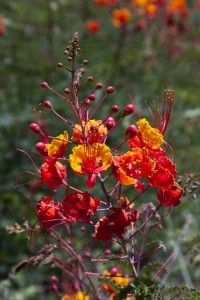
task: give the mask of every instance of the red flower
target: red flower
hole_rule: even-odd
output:
[[[90,215],[95,213],[95,212],[97,208],[100,204],[100,200],[96,198],[94,198],[87,192],[83,192],[85,193],[76,193],[68,195],[64,198],[63,203],[62,202],[65,216],[71,220],[69,221],[75,222],[79,220],[81,220],[86,223],[90,223]]]
[[[40,167],[41,173],[41,181],[46,184],[52,189],[54,190],[58,188],[63,182],[66,176],[66,166],[64,166],[60,163],[55,161],[55,159],[46,159],[46,162],[42,164],[41,169]]]
[[[171,160],[165,157],[160,157],[156,162],[156,167],[149,178],[149,183],[153,186],[157,187],[160,189],[167,190],[173,186],[174,185],[176,172],[175,165]]]
[[[99,29],[100,27],[99,22],[95,20],[90,20],[92,21],[88,21],[86,24],[86,27],[88,31],[92,33],[96,33]]]
[[[183,195],[183,190],[178,184],[174,184],[169,190],[158,190],[158,192],[157,197],[160,202],[161,206],[165,206],[170,207],[176,206],[180,204],[182,195]]]
[[[110,240],[112,238],[113,234],[115,234],[120,238],[122,238],[124,234],[124,229],[132,222],[134,222],[139,219],[139,212],[135,209],[128,213],[124,210],[120,208],[112,208],[110,209],[114,212],[109,216],[105,216],[101,218],[95,226],[96,232],[96,238],[101,240],[106,241]]]
[[[41,198],[41,199],[36,206],[36,212],[38,217],[44,228],[49,228],[55,225],[57,225],[63,221],[64,217],[62,213],[62,207],[60,203],[55,203],[51,195],[47,197],[45,197]]]

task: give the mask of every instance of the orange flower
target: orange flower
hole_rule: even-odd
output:
[[[55,161],[56,160],[50,160],[46,159],[46,162],[42,164],[41,169],[40,167],[41,173],[41,182],[42,182],[48,185],[50,188],[54,190],[58,188],[63,182],[66,176],[66,166],[64,166],[60,163]]]
[[[63,220],[65,219],[62,213],[62,207],[60,203],[55,203],[51,195],[47,197],[45,197],[41,198],[41,199],[36,206],[36,212],[38,217],[44,228],[49,228],[57,224],[62,223]]]
[[[84,174],[88,174],[87,186],[90,188],[94,187],[94,186],[96,182],[96,174],[101,173],[107,170],[112,163],[112,155],[110,151],[110,148],[104,144],[96,143],[93,144],[88,146],[84,144],[73,148],[72,152],[74,153],[69,156],[69,161],[72,168],[76,174],[80,175]]]
[[[129,283],[129,279],[123,276],[120,272],[116,272],[115,276],[113,276],[111,272],[107,271],[104,271],[103,274],[106,278],[110,278],[113,282],[119,286],[124,287],[128,285]],[[116,292],[112,287],[113,286],[110,286],[108,282],[108,284],[103,283],[102,285],[103,289],[107,291],[108,292],[112,293],[113,296],[114,294],[115,296]]]
[[[126,154],[113,157],[113,161],[114,165],[113,170],[114,175],[122,184],[127,185],[133,184],[135,185],[138,183],[137,178],[140,178],[145,177],[150,175],[155,166],[155,162],[151,159],[150,159],[148,150],[144,148],[133,148],[132,151],[128,151]]]
[[[78,292],[71,294],[67,294],[63,296],[62,296],[61,300],[90,300],[90,297],[83,292],[82,291],[78,291]]]
[[[78,140],[82,145],[85,141],[88,144],[98,143],[102,143],[105,142],[104,136],[105,138],[107,134],[107,128],[103,125],[101,120],[90,120],[86,125],[85,122],[82,122],[82,127],[80,124],[76,124],[74,127],[72,138],[72,140]]]
[[[100,27],[99,22],[95,20],[91,20],[86,23],[86,27],[89,32],[94,33],[98,31]]]
[[[113,23],[115,27],[121,27],[126,24],[126,23],[130,21],[131,17],[131,13],[129,9],[125,8],[121,8],[119,9],[115,9],[112,14]]]
[[[67,195],[62,202],[64,213],[68,219],[69,218],[72,222],[75,222],[79,220],[81,220],[84,222],[89,223],[90,221],[90,215],[95,213],[95,212],[97,208],[100,204],[100,200],[96,198],[94,198],[87,192],[83,192],[85,193],[76,193]]]
[[[45,144],[46,147],[48,151],[48,155],[54,157],[62,157],[64,154],[65,153],[68,142],[68,135],[66,131],[65,130],[64,134],[61,134],[55,138],[54,138],[50,144]]]
[[[186,5],[186,0],[170,0],[167,5],[167,13],[171,14],[174,13],[179,13],[183,15],[183,16],[187,16],[188,12],[187,3]]]

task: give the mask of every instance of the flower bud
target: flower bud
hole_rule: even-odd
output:
[[[41,142],[38,142],[35,146],[36,151],[41,155],[43,156],[47,156],[48,155],[48,151],[45,144]]]
[[[96,182],[96,174],[92,174],[94,173],[90,174],[89,173],[86,183],[88,188],[93,188],[95,186]]]
[[[111,112],[114,113],[118,112],[119,108],[117,105],[113,105],[111,108]]]
[[[111,254],[111,250],[110,249],[106,249],[104,252],[105,255],[110,255]]]
[[[126,105],[124,109],[123,116],[124,117],[133,113],[134,111],[134,105],[130,104],[129,104],[127,105]]]
[[[81,68],[80,71],[81,73],[85,73],[85,68]]]
[[[107,86],[106,93],[108,94],[112,94],[114,91],[114,87],[113,86],[109,86],[108,88]]]
[[[93,124],[90,126],[90,131],[93,132],[91,133],[98,132],[98,126],[95,124]]]
[[[114,276],[118,273],[118,269],[115,267],[114,266],[111,270],[111,272],[110,272],[112,276]]]
[[[52,284],[50,288],[51,290],[52,291],[56,293],[58,292],[58,286],[56,284]]]
[[[93,82],[92,81],[94,80],[93,76],[88,76],[87,81]]]
[[[46,100],[44,101],[44,105],[47,109],[48,108],[52,109],[53,107],[52,103],[48,100]]]
[[[88,60],[84,59],[86,60],[83,60],[83,64],[87,65],[88,64]]]
[[[40,133],[41,131],[40,126],[39,125],[35,123],[31,123],[29,126],[29,127],[32,131],[32,132],[36,133]]]
[[[138,134],[138,130],[136,126],[132,124],[128,126],[126,132],[126,138],[129,139],[130,139]]]
[[[101,89],[103,86],[103,84],[101,83],[97,83],[96,86],[97,89]]]
[[[48,83],[47,82],[43,82],[39,85],[41,85],[41,87],[46,88],[48,87]]]
[[[91,256],[90,252],[86,252],[85,255],[86,258],[90,258]]]
[[[53,283],[57,283],[58,281],[58,277],[54,275],[52,277],[51,275],[51,280]]]
[[[91,103],[91,102],[88,98],[85,102],[86,105],[90,105]]]
[[[94,101],[95,101],[96,97],[95,94],[90,94],[88,97],[89,100]]]
[[[62,62],[58,62],[60,63],[57,63],[57,67],[63,67],[63,63]]]
[[[108,130],[109,130],[115,126],[115,121],[113,117],[108,117],[106,121],[106,126]]]
[[[71,92],[69,88],[65,88],[64,91],[65,94],[70,94],[70,92]]]
[[[72,56],[68,56],[67,60],[70,62],[72,61]]]

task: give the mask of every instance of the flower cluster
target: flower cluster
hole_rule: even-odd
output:
[[[90,226],[93,231],[92,236],[96,241],[112,242],[119,241],[123,244],[127,232],[131,241],[134,235],[130,233],[130,229],[136,227],[141,218],[140,206],[136,208],[136,200],[149,188],[155,188],[157,192],[157,207],[156,212],[162,207],[173,207],[180,204],[183,192],[176,179],[177,172],[175,162],[168,155],[170,147],[165,140],[165,135],[168,125],[172,106],[174,99],[174,92],[170,90],[165,91],[163,101],[163,109],[158,108],[155,114],[150,109],[150,121],[140,115],[134,102],[130,97],[130,103],[126,105],[121,113],[119,107],[114,104],[110,107],[109,113],[103,118],[94,117],[99,113],[103,102],[114,93],[114,86],[108,86],[103,93],[103,83],[96,83],[93,91],[81,100],[79,98],[79,91],[85,85],[93,82],[93,77],[89,76],[83,81],[85,70],[82,66],[89,64],[86,59],[76,66],[76,59],[81,51],[78,45],[77,33],[65,50],[68,63],[72,65],[66,68],[63,63],[58,63],[58,67],[64,67],[72,76],[71,86],[64,88],[64,95],[59,93],[49,86],[47,82],[42,82],[41,86],[49,90],[61,98],[64,103],[68,106],[71,113],[68,120],[60,115],[49,100],[45,100],[43,107],[39,113],[35,112],[35,122],[30,124],[30,129],[38,138],[35,148],[41,159],[41,163],[38,168],[29,154],[27,154],[38,173],[26,172],[37,177],[37,181],[31,185],[31,191],[42,185],[44,189],[44,194],[35,205],[35,210],[41,227],[49,232],[55,237],[57,227],[78,225],[85,226]],[[44,109],[48,109],[57,117],[64,122],[64,130],[55,137],[47,133]],[[126,117],[131,118],[134,113],[138,121],[129,123],[124,133],[121,129],[121,141],[114,146],[110,146],[108,137],[110,138],[113,132]],[[71,294],[65,294],[61,300],[74,299],[91,299],[81,290],[77,289]],[[116,284],[123,286],[128,285],[127,278],[117,273],[113,279]],[[125,186],[132,186],[134,198],[130,201],[124,194]],[[79,255],[74,254],[73,250],[65,242],[64,247],[80,261]],[[102,97],[98,100],[98,90],[102,90]],[[104,289],[110,290],[111,296],[114,292],[105,284]],[[102,192],[97,197],[96,195],[99,186]],[[109,276],[108,272],[102,276]],[[84,183],[80,184],[82,178]],[[125,257],[129,258],[127,252]],[[88,258],[91,253],[87,253]]]

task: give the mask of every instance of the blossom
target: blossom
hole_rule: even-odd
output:
[[[50,144],[45,144],[46,147],[48,151],[48,155],[54,157],[62,157],[64,154],[65,153],[68,142],[68,135],[66,131],[65,130],[64,134],[61,134],[55,138],[54,138]]]
[[[176,183],[167,190],[159,189],[157,195],[158,200],[160,201],[160,205],[163,206],[171,207],[179,205],[181,201],[181,198],[183,194],[183,189]]]
[[[42,182],[48,185],[49,187],[50,188],[54,190],[58,188],[63,182],[66,176],[66,166],[64,166],[59,162],[58,162],[54,159],[46,159],[46,162],[42,164],[41,169],[40,167],[41,175],[41,182]]]
[[[161,146],[164,142],[163,135],[159,132],[160,131],[156,128],[151,127],[148,121],[144,118],[141,118],[137,123],[138,129],[142,137],[142,140],[146,145],[154,150],[160,149]]]
[[[80,142],[78,143],[84,144],[82,143],[87,142],[87,144],[100,143],[101,143],[105,142],[105,138],[107,134],[108,130],[107,129],[103,124],[101,120],[92,120],[94,119],[90,120],[87,122],[88,123],[82,122],[81,126],[80,124],[76,124],[74,127],[73,131],[72,140],[76,140]]]
[[[184,17],[186,17],[188,14],[188,10],[186,0],[170,0],[169,2],[168,0],[167,9],[167,13],[170,14],[178,13]]]
[[[62,296],[61,300],[90,300],[90,297],[83,292],[82,291],[78,291],[78,292],[71,294],[67,294],[63,296]]]
[[[175,179],[176,172],[175,165],[169,158],[165,157],[160,157],[156,162],[156,166],[153,171],[151,175],[149,177],[149,181],[151,185],[159,188],[165,190],[167,190],[173,186]]]
[[[147,149],[143,148],[133,148],[132,151],[128,151],[127,153],[113,157],[113,162],[114,164],[113,169],[113,173],[114,175],[122,184],[127,185],[134,184],[134,185],[138,182],[136,178],[140,178],[145,177],[150,175],[155,166],[155,162],[149,157],[149,153]]]
[[[69,218],[72,222],[77,222],[75,221],[81,220],[84,222],[89,223],[90,221],[90,215],[95,213],[95,212],[97,208],[100,204],[100,200],[96,198],[94,198],[87,192],[83,192],[85,193],[76,193],[67,195],[64,199],[62,203],[64,211],[64,213],[68,219]]]
[[[129,279],[125,277],[119,272],[117,271],[115,274],[115,276],[112,275],[112,273],[106,270],[103,273],[104,276],[111,279],[115,284],[121,287],[124,287],[128,285],[129,283]],[[116,292],[109,283],[105,284],[104,282],[102,285],[103,289],[107,291],[108,292],[112,293],[113,295],[117,293]]]
[[[114,26],[117,27],[121,27],[126,24],[126,23],[130,21],[131,17],[131,13],[129,9],[122,7],[124,8],[116,9],[112,12],[112,17]]]
[[[86,26],[87,30],[92,33],[94,33],[98,31],[100,26],[99,22],[95,20],[89,20],[91,21],[87,21]]]
[[[51,195],[47,197],[43,197],[37,204],[35,208],[36,210],[37,215],[44,228],[49,228],[60,223],[65,219],[62,213],[62,207],[60,203],[55,203]]]
[[[107,170],[111,164],[112,162],[112,155],[110,151],[110,148],[104,144],[96,143],[93,144],[88,146],[84,144],[82,145],[77,146],[73,148],[73,152],[69,157],[69,161],[72,168],[76,174],[80,175],[84,174],[88,174],[88,178],[87,185],[90,189],[91,188],[95,185],[96,179],[96,174],[101,173]]]
[[[106,241],[110,240],[115,233],[119,238],[122,238],[124,234],[124,229],[132,222],[134,222],[139,219],[139,212],[135,209],[128,212],[120,208],[111,208],[112,214],[108,216],[105,216],[100,219],[95,226],[96,239],[102,239],[100,240]]]

